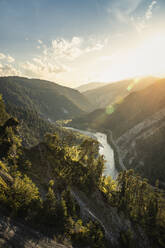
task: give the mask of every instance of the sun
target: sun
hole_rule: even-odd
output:
[[[109,61],[104,61],[104,65],[101,69],[99,77],[100,81],[109,82],[118,81],[124,79],[132,78],[151,75],[156,76],[161,76],[165,75],[165,32],[157,32],[142,40],[135,46],[131,48],[128,47],[124,52],[117,53],[116,57],[114,56],[113,60]]]

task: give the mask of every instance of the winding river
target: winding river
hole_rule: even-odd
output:
[[[105,160],[105,168],[103,174],[103,175],[107,176],[111,176],[112,179],[116,179],[118,172],[115,167],[114,151],[108,143],[107,139],[107,135],[103,133],[98,132],[94,133],[93,132],[85,131],[69,127],[67,128],[78,132],[79,132],[83,134],[98,140],[99,144],[100,142],[99,151],[100,155],[103,155]]]

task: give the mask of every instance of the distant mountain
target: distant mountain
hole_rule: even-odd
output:
[[[82,112],[89,111],[90,105],[87,99],[76,90],[66,87],[50,82],[42,80],[34,79],[30,79],[18,77],[0,77],[0,91],[3,95],[4,99],[9,98],[12,103],[18,106],[20,105],[26,105],[37,108],[36,109],[40,114],[40,115],[53,120],[64,119],[81,114]]]
[[[107,115],[107,117],[103,125],[106,128],[110,128],[113,132],[114,136],[117,138],[124,134],[127,131],[132,128],[139,123],[150,117],[162,109],[165,108],[165,79],[161,79],[163,80],[158,80],[157,82],[143,90],[137,92],[133,92],[128,96],[125,98],[123,102],[115,107],[114,106],[114,111],[111,115]]]
[[[23,121],[23,135],[31,136],[35,137],[37,141],[40,136],[42,132],[43,135],[46,131],[50,131],[52,127],[50,129],[50,124],[58,120],[63,120],[72,118],[80,115],[90,110],[91,106],[86,97],[76,90],[61,86],[57,84],[50,82],[42,80],[22,78],[23,77],[0,77],[0,91],[6,104],[6,108],[8,113],[16,117],[21,121]],[[25,137],[32,142],[32,137]]]
[[[96,89],[104,86],[108,84],[107,83],[103,83],[99,82],[98,83],[93,82],[91,83],[85,84],[80,86],[76,88],[78,91],[82,93],[87,91]]]
[[[123,162],[127,169],[133,168],[137,172],[141,175],[148,178],[153,185],[158,178],[161,186],[165,188],[165,155],[164,151],[165,143],[165,79],[163,79],[143,90],[135,93],[130,94],[111,116],[108,116],[103,126],[111,129],[117,145],[120,151],[120,157],[122,158]]]
[[[150,85],[156,81],[158,79],[154,77],[145,77],[147,78],[135,79],[126,80],[108,84],[108,85],[98,88],[100,89],[95,89],[87,91],[83,93],[88,99],[94,107],[93,109],[104,108],[112,103],[120,101],[125,97],[131,92],[140,90]]]
[[[120,104],[115,104],[109,109],[101,109],[85,115],[81,117],[74,119],[71,125],[76,127],[89,128],[107,131],[111,129],[115,144],[118,149],[118,154],[127,170],[132,168],[142,176],[148,178],[154,186],[156,180],[159,179],[161,186],[165,188],[165,155],[164,151],[165,143],[165,79],[161,79],[141,91],[133,92],[126,97]]]

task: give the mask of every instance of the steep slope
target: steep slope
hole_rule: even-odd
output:
[[[126,171],[120,174],[116,182],[108,178],[102,176],[104,165],[103,158],[98,156],[98,145],[97,141],[86,137],[81,139],[82,143],[76,141],[70,145],[71,133],[66,140],[59,139],[57,134],[47,134],[43,142],[34,147],[27,149],[21,146],[21,141],[19,135],[18,128],[19,122],[11,117],[5,121],[4,117],[5,111],[3,102],[0,100],[1,111],[0,114],[0,120],[3,124],[0,128],[0,206],[1,213],[0,218],[0,246],[5,247],[37,247],[41,248],[48,247],[74,247],[81,248],[90,247],[95,248],[100,247],[105,248],[114,247],[118,248],[127,247],[134,247],[139,248],[143,247],[150,248],[164,247],[164,231],[165,221],[163,191],[162,195],[157,188],[153,188],[144,180],[130,171]]]
[[[0,94],[0,125],[3,125],[6,120],[7,120],[9,116],[6,111],[5,108],[4,101],[3,103],[2,97]]]
[[[88,168],[83,170],[83,166],[75,159],[72,160],[73,156],[69,156],[69,147],[60,140],[57,135],[48,135],[43,143],[29,150],[27,158],[27,150],[22,147],[18,131],[18,122],[14,118],[10,118],[2,125],[0,125],[0,208],[1,212],[0,219],[0,247],[53,247],[72,247],[71,243],[78,243],[73,247],[95,247],[96,240],[102,244],[102,247],[106,247],[105,242],[104,234],[101,227],[95,222],[91,221],[85,221],[81,220],[79,208],[70,193],[70,185],[75,183],[84,188],[86,184],[79,181],[86,180],[89,175],[88,180],[92,186],[91,179],[94,176],[92,182],[97,182],[97,178],[95,178],[92,168],[90,174]],[[4,122],[4,114],[6,114],[2,100],[0,99],[1,112],[0,113],[0,121]],[[39,178],[39,189],[32,180],[37,177]],[[39,170],[37,175],[32,173],[36,168],[43,166],[42,170]],[[40,175],[44,169],[45,173],[42,178]],[[80,180],[78,172],[82,175]],[[83,235],[80,234],[83,227]],[[65,245],[61,245],[57,243],[65,243]],[[40,159],[35,161],[36,156]],[[98,163],[99,171],[101,167]],[[74,154],[74,146],[72,151]],[[77,175],[77,180],[74,176]],[[98,235],[100,238],[98,241]]]
[[[76,88],[78,91],[82,93],[87,91],[97,89],[106,85],[107,85],[107,83],[103,83],[99,82],[98,83],[92,82],[93,83],[84,84]]]
[[[42,234],[35,230],[34,230],[23,223],[21,223],[17,221],[10,220],[6,217],[2,216],[0,216],[0,237],[1,235],[0,243],[0,247],[12,247],[23,248],[21,247],[28,248],[36,247],[41,248],[72,248],[72,246],[68,245],[63,245],[56,242],[53,239],[46,237]]]
[[[41,118],[37,112],[37,111],[28,107],[20,106],[14,106],[12,103],[8,102],[7,107],[10,114],[20,120],[21,120],[21,124],[19,128],[19,132],[21,136],[24,145],[26,146],[30,146],[38,143],[43,137],[46,132],[55,132],[56,128],[56,126],[48,121]],[[4,104],[1,98],[0,100],[0,107],[1,115],[0,124],[3,124],[6,119],[10,117],[9,116],[5,111]]]
[[[91,108],[86,98],[77,91],[66,87],[61,86],[57,84],[46,81],[34,79],[30,79],[17,77],[0,77],[0,93],[2,93],[4,99],[9,105],[9,103],[16,107],[21,106],[25,108],[29,108],[35,110],[39,113],[41,117],[45,118],[49,118],[55,121],[59,119],[66,119],[80,114],[84,111],[87,111]]]
[[[124,102],[120,105],[112,115],[108,117],[104,124],[104,127],[112,130],[113,135],[116,140],[116,143],[120,150],[120,155],[123,161],[126,168],[133,168],[139,173],[143,176],[147,177],[154,186],[156,180],[159,179],[162,187],[165,187],[165,175],[164,171],[165,158],[164,154],[165,136],[165,79],[159,81],[145,89],[136,93],[133,93],[126,98]]]
[[[6,108],[8,113],[17,118],[21,121],[21,130],[20,130],[24,144],[29,145],[34,145],[42,139],[43,135],[47,132],[51,132],[56,129],[52,122],[63,119],[69,119],[84,113],[90,109],[90,106],[87,99],[82,95],[78,91],[49,82],[35,79],[30,79],[18,77],[0,77],[0,91],[6,104]]]
[[[131,93],[119,104],[113,105],[108,109],[101,109],[85,115],[81,117],[73,119],[71,125],[75,127],[90,128],[100,130],[111,130],[115,143],[118,148],[119,155],[125,166],[128,170],[132,168],[141,175],[148,178],[153,185],[158,178],[160,181],[161,187],[165,187],[165,176],[164,171],[165,157],[164,153],[165,139],[165,79],[163,79],[140,91]]]
[[[142,89],[150,85],[156,81],[156,78],[152,77],[145,77],[147,78],[136,79],[138,78],[127,80],[121,81],[119,82],[111,83],[103,87],[101,87],[98,89],[90,90],[83,93],[93,105],[94,107],[94,109],[100,108],[104,108],[112,103],[120,101],[130,93],[130,91],[137,91]]]
[[[138,92],[134,92],[129,95],[129,96],[125,98],[123,102],[117,106],[113,113],[107,117],[103,125],[106,128],[110,128],[112,131],[115,137],[119,137],[120,136],[125,132],[139,123],[148,118],[165,107],[165,79],[163,79],[158,81],[154,84],[150,86],[145,89]]]
[[[131,128],[117,139],[116,138],[116,143],[119,149],[120,158],[121,158],[124,164],[127,169],[133,168],[137,172],[144,177],[148,178],[151,184],[155,185],[156,180],[159,179],[160,185],[163,188],[165,188],[165,156],[164,152],[165,140],[165,109],[160,110],[160,111]]]
[[[75,128],[80,129],[101,129],[104,124],[104,122],[107,118],[106,111],[105,109],[99,109],[95,110],[90,113],[82,115],[79,117],[73,118],[71,122],[66,125],[70,126],[75,127]]]

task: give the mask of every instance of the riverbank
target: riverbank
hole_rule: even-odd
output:
[[[105,162],[106,167],[104,171],[104,175],[106,176],[110,176],[109,175],[114,179],[116,179],[119,172],[125,169],[125,168],[121,159],[120,160],[120,155],[117,147],[113,139],[111,132],[108,130],[92,130],[94,129],[81,130],[77,128],[69,127],[65,127],[67,128],[74,131],[79,132],[92,138],[97,139],[100,144],[101,144],[99,149],[100,155],[102,155],[105,157],[106,163]]]
[[[114,152],[114,156],[115,166],[119,173],[120,172],[124,170],[126,170],[126,167],[125,167],[123,162],[120,156],[120,152],[119,149],[116,144],[113,138],[113,135],[111,131],[106,129],[90,129],[90,128],[83,131],[87,132],[85,131],[90,132],[95,132],[95,133],[99,132],[103,133],[107,135],[107,140],[109,145],[110,145]]]
[[[114,156],[115,164],[116,169],[120,172],[121,171],[126,170],[126,168],[123,163],[122,158],[121,160],[119,149],[116,144],[112,136],[112,135],[111,131],[107,130],[104,132],[107,134],[107,138],[108,142],[112,148],[114,152]]]

